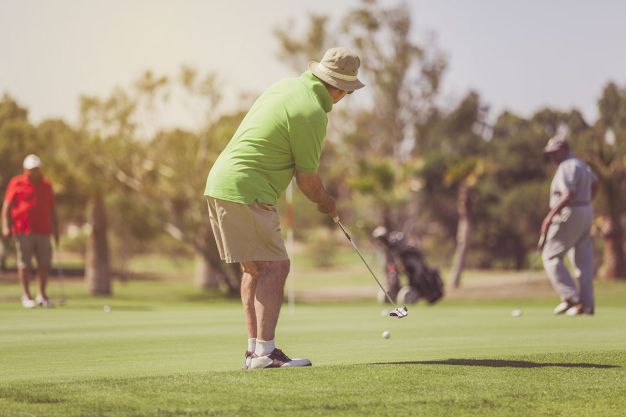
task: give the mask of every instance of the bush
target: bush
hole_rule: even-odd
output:
[[[311,229],[307,235],[307,250],[315,267],[330,267],[334,265],[337,248],[334,234],[329,229],[324,227],[324,228]]]

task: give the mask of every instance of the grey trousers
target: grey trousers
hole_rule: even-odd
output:
[[[583,304],[583,308],[588,311],[593,311],[595,307],[593,284],[594,267],[593,254],[593,241],[590,233],[593,216],[593,209],[589,206],[566,208],[569,213],[564,221],[553,223],[548,230],[546,242],[542,254],[544,267],[554,288],[563,300],[578,300]],[[576,285],[564,263],[564,257],[567,253],[574,268],[574,274],[578,281],[579,289]]]

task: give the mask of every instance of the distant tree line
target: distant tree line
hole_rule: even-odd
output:
[[[599,237],[600,275],[605,278],[626,278],[626,260],[624,252],[624,213],[626,202],[626,88],[611,82],[600,93],[597,121],[588,122],[578,110],[541,109],[527,118],[506,111],[494,118],[477,92],[469,92],[453,107],[441,106],[440,88],[447,61],[432,39],[413,40],[411,16],[405,5],[386,7],[367,0],[335,21],[326,16],[312,15],[306,19],[304,32],[298,35],[294,21],[275,31],[280,47],[278,59],[301,72],[311,58],[320,58],[327,46],[344,45],[358,50],[363,62],[362,74],[368,85],[363,95],[356,94],[333,112],[320,170],[329,190],[339,199],[341,215],[349,221],[364,220],[365,230],[380,224],[406,233],[443,267],[451,267],[451,282],[459,286],[463,267],[524,269],[535,246],[541,222],[547,211],[549,182],[554,169],[543,158],[542,149],[548,138],[560,131],[567,134],[576,153],[593,167],[601,181],[601,193],[595,204],[594,236]],[[223,110],[218,78],[184,66],[176,76],[155,75],[149,70],[128,88],[115,88],[108,97],[81,97],[80,116],[76,126],[55,118],[34,125],[28,118],[28,111],[6,93],[0,102],[0,190],[2,194],[10,178],[20,172],[22,157],[33,151],[44,159],[44,171],[55,184],[63,224],[88,225],[84,243],[87,285],[92,294],[111,294],[112,262],[143,252],[178,252],[195,255],[198,261],[197,283],[203,287],[219,287],[232,294],[238,293],[238,269],[220,263],[209,225],[203,191],[207,172],[236,129],[250,103],[243,97],[237,110]],[[164,106],[171,102],[182,103],[201,119],[197,129],[154,128]],[[296,196],[297,236],[303,237],[313,228],[332,226],[328,219],[314,215],[302,196]]]

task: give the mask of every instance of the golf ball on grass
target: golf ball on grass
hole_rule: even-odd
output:
[[[109,305],[105,305],[103,308],[104,312],[107,313],[111,311],[111,307]]]
[[[391,333],[389,331],[385,331],[382,333],[382,337],[385,339],[389,339],[391,337]]]
[[[518,317],[522,316],[523,313],[521,309],[514,309],[511,314],[514,317]]]

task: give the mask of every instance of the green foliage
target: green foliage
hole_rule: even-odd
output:
[[[3,192],[9,181],[13,176],[22,172],[22,162],[25,156],[30,153],[36,153],[39,143],[35,130],[28,120],[28,113],[26,109],[21,107],[14,99],[5,93],[0,101],[0,191]]]
[[[337,244],[334,233],[328,227],[322,227],[308,231],[306,239],[308,255],[312,258],[314,266],[325,268],[333,266],[335,262],[335,256],[337,252]]]
[[[371,158],[370,160],[362,159],[357,162],[358,175],[349,180],[350,186],[356,191],[367,194],[373,194],[381,196],[381,193],[388,193],[394,186],[396,182],[395,165],[393,160],[378,158]]]
[[[74,254],[78,254],[79,256],[84,257],[86,253],[86,249],[88,242],[89,236],[87,230],[81,229],[75,232],[71,235],[66,235],[62,236],[61,244],[64,251],[70,252]]]

